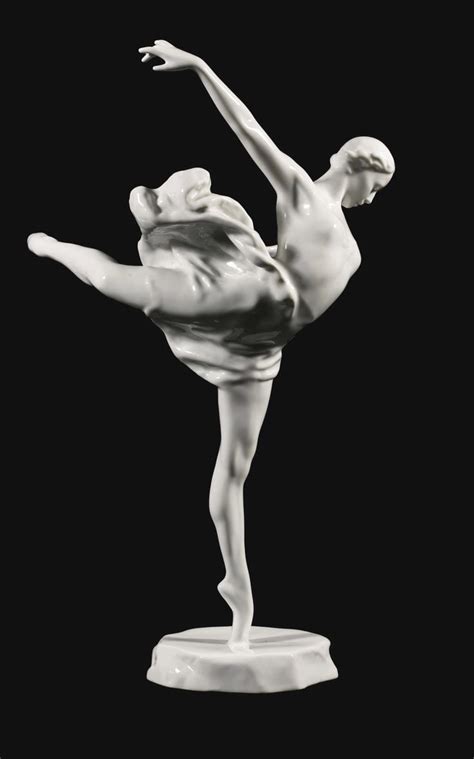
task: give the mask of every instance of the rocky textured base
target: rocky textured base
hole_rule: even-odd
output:
[[[337,678],[338,672],[329,655],[330,640],[320,635],[299,630],[258,627],[251,627],[249,650],[234,652],[227,645],[231,632],[231,627],[218,627],[196,628],[172,634],[165,635],[153,649],[152,664],[147,673],[147,680],[168,687],[199,691],[215,691],[249,693],[273,692],[302,689],[322,681]]]

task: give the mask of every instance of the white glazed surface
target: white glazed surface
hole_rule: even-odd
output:
[[[338,674],[329,654],[330,641],[323,636],[305,631],[251,626],[249,637],[250,645],[248,650],[240,652],[232,651],[227,644],[231,628],[222,627],[196,628],[164,636],[153,650],[152,664],[147,673],[147,678],[152,682],[169,687],[200,691],[209,690],[229,692],[256,693],[298,690],[323,681],[337,678]]]
[[[27,245],[37,255],[51,257],[69,268],[80,279],[110,297],[142,310],[164,333],[176,358],[217,388],[222,440],[210,488],[210,507],[227,573],[217,588],[232,610],[233,622],[228,641],[229,650],[249,650],[249,636],[253,615],[253,600],[245,553],[243,487],[252,462],[271,394],[272,383],[279,371],[282,349],[298,331],[318,318],[341,294],[361,263],[360,252],[341,209],[372,203],[376,193],[388,184],[396,167],[385,144],[372,137],[353,137],[331,156],[329,170],[315,181],[292,158],[280,151],[244,105],[203,60],[160,39],[153,46],[140,48],[144,63],[159,57],[165,62],[153,68],[157,71],[192,69],[198,76],[214,103],[275,190],[278,237],[277,245],[265,245],[242,206],[231,198],[211,192],[211,177],[204,168],[193,168],[175,173],[155,189],[138,186],[130,192],[129,205],[142,234],[138,246],[142,266],[124,266],[99,250],[60,241],[43,233],[30,234]]]

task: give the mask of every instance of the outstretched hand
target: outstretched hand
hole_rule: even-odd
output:
[[[153,66],[153,70],[157,71],[168,70],[178,70],[195,67],[200,61],[199,57],[176,47],[170,43],[164,40],[156,40],[153,46],[139,48],[139,53],[146,53],[141,60],[145,62],[152,60],[156,57],[162,58],[165,62],[159,65]]]

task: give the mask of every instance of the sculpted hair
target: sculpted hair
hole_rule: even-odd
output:
[[[349,174],[357,173],[365,170],[369,170],[389,174],[394,172],[394,165],[389,159],[360,148],[355,150],[345,150],[347,170]]]

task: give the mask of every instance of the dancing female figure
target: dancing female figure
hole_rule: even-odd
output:
[[[254,608],[250,580],[245,556],[243,491],[269,402],[273,380],[278,374],[283,346],[302,328],[319,317],[339,296],[360,264],[360,253],[341,209],[372,202],[376,192],[387,185],[395,169],[393,157],[383,143],[372,137],[351,138],[331,157],[329,170],[315,182],[292,158],[281,152],[243,104],[202,59],[159,39],[153,46],[140,48],[143,63],[158,58],[165,62],[153,68],[157,71],[194,69],[218,109],[276,192],[278,243],[267,247],[244,209],[232,198],[212,193],[210,173],[200,167],[174,173],[156,190],[138,186],[130,194],[129,205],[142,233],[137,247],[142,265],[123,266],[99,250],[63,242],[39,232],[28,236],[28,247],[37,255],[50,257],[67,266],[78,277],[107,296],[140,309],[161,328],[176,358],[218,388],[221,441],[210,490],[210,512],[215,525],[226,571],[217,588],[232,610],[233,622],[229,645],[233,650],[247,650]]]

